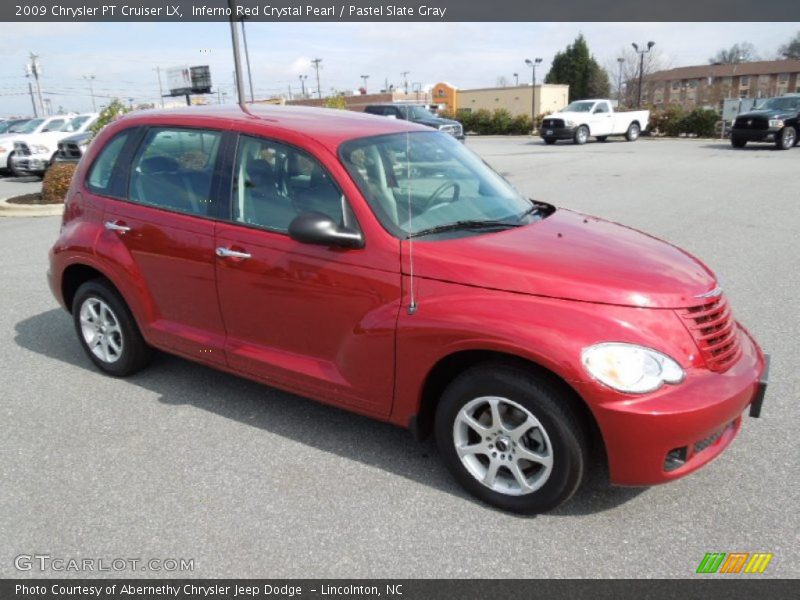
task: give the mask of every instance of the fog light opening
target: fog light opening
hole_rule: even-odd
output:
[[[664,471],[669,472],[677,469],[681,467],[686,463],[687,447],[676,448],[667,453],[664,463]]]

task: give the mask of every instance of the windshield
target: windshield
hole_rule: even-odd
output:
[[[413,106],[407,106],[400,109],[405,111],[407,119],[425,119],[430,118],[434,115],[429,111],[425,108],[421,106],[411,105]]]
[[[781,97],[777,98],[771,98],[758,105],[757,109],[774,110],[787,110],[791,111],[796,110],[800,110],[800,97]]]
[[[75,117],[69,121],[62,127],[60,131],[65,132],[76,132],[80,130],[83,124],[87,122],[91,118],[88,114],[83,116]]]
[[[591,101],[577,101],[571,103],[565,108],[563,112],[590,112],[595,103]]]
[[[32,119],[25,124],[15,129],[15,133],[27,134],[32,133],[44,122],[44,119]]]
[[[385,228],[398,237],[403,238],[431,229],[469,221],[471,223],[487,221],[515,226],[528,222],[534,206],[477,156],[451,136],[435,132],[414,132],[392,134],[353,140],[340,146],[340,158]],[[465,228],[464,233],[476,233]]]

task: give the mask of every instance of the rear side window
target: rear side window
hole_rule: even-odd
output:
[[[185,213],[203,216],[216,215],[211,192],[212,181],[222,134],[218,131],[172,128],[154,128],[149,130],[132,161],[128,197],[130,201]]]
[[[111,190],[112,175],[119,156],[129,136],[129,132],[121,132],[114,137],[102,150],[92,165],[87,182],[88,187],[94,192],[108,195]]]

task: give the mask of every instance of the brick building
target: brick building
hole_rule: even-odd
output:
[[[788,93],[800,93],[800,60],[776,60],[729,64],[716,64],[682,67],[657,72],[648,76],[643,87],[642,101],[644,105],[653,105],[659,108],[663,108],[671,104],[678,104],[687,109],[698,107],[721,108],[725,98],[757,98],[778,96]],[[630,84],[636,86],[636,81]]]

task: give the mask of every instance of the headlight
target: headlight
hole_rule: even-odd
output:
[[[44,154],[49,153],[49,150],[47,146],[39,145],[31,145],[30,148],[31,152],[35,154]]]
[[[671,358],[655,350],[627,343],[601,343],[584,349],[582,353],[582,363],[590,375],[604,384],[616,390],[629,393],[646,393],[659,389],[664,383],[677,384],[684,379],[685,373],[678,363]]]
[[[769,120],[769,127],[772,128],[782,128],[784,125],[784,121],[781,119],[773,119]]]
[[[565,120],[565,126],[568,127],[574,127],[576,124],[576,122],[569,120]]]

